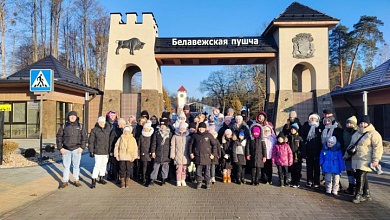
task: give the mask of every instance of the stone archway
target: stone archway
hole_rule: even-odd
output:
[[[141,94],[142,84],[142,73],[141,68],[135,65],[130,65],[124,70],[123,75],[122,85],[121,103],[120,107],[121,117],[128,119],[131,115],[135,116],[139,115],[140,111]]]
[[[127,67],[123,74],[123,93],[140,93],[142,88],[142,74],[141,69],[137,66],[133,65],[135,66],[131,66]]]

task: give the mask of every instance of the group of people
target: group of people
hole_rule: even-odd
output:
[[[163,112],[159,119],[154,115],[150,117],[146,110],[142,111],[138,122],[133,116],[127,121],[122,118],[118,119],[115,111],[109,111],[106,116],[99,117],[88,138],[84,128],[78,121],[77,113],[73,111],[69,112],[67,122],[59,128],[57,135],[57,146],[63,155],[64,173],[61,188],[68,186],[71,161],[73,165],[74,186],[81,186],[79,179],[79,166],[82,152],[88,142],[89,155],[95,159],[92,175],[91,188],[95,188],[97,183],[106,184],[105,177],[108,165],[108,178],[119,183],[121,188],[129,187],[130,177],[146,186],[155,186],[160,175],[160,184],[175,180],[177,186],[186,186],[188,181],[195,182],[198,190],[205,184],[205,188],[209,190],[216,181],[216,177],[220,175],[223,183],[235,182],[241,185],[246,183],[245,174],[247,169],[251,175],[250,185],[273,184],[273,165],[277,166],[278,186],[290,186],[295,188],[300,187],[302,163],[305,159],[307,172],[306,187],[320,188],[321,172],[324,176],[326,193],[337,195],[339,191],[340,173],[347,170],[349,185],[345,192],[354,195],[353,203],[371,200],[367,177],[367,173],[378,166],[383,152],[382,140],[380,135],[375,129],[366,114],[358,119],[354,116],[347,119],[344,130],[335,119],[330,109],[324,109],[322,118],[316,113],[311,113],[306,121],[302,126],[295,111],[291,111],[282,131],[277,134],[272,123],[268,121],[266,113],[262,110],[256,115],[255,120],[248,120],[245,112],[234,116],[234,109],[228,109],[226,116],[216,109],[209,115],[200,114],[194,117],[189,111],[189,106],[185,106],[176,121],[171,121],[169,112]]]

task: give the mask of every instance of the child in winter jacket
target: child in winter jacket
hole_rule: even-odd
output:
[[[245,180],[244,176],[245,174],[246,156],[249,155],[247,143],[247,140],[245,139],[245,135],[243,131],[242,130],[239,134],[239,138],[234,142],[233,151],[233,160],[236,166],[236,182],[241,185],[245,184]]]
[[[178,129],[175,130],[175,135],[172,137],[171,142],[170,158],[171,157],[172,161],[173,159],[176,166],[176,174],[177,186],[187,186],[186,182],[185,181],[186,177],[186,173],[187,167],[190,162],[188,143],[191,137],[189,135],[189,131],[187,130],[188,124],[184,122],[181,122]]]
[[[115,158],[119,161],[119,172],[121,184],[121,188],[124,188],[129,186],[130,182],[130,171],[133,167],[133,163],[135,159],[139,158],[137,143],[135,138],[133,137],[132,132],[132,127],[128,126],[124,127],[124,128],[122,136],[119,138],[115,145],[114,154]]]
[[[270,125],[266,125],[261,129],[262,131],[262,142],[263,140],[265,147],[266,145],[266,155],[265,153],[266,160],[264,164],[264,168],[261,168],[261,179],[263,183],[272,185],[272,149],[276,142],[276,136],[273,130],[273,127],[269,126]]]
[[[301,149],[303,145],[303,140],[301,136],[299,136],[299,126],[297,123],[293,123],[290,127],[290,132],[288,136],[288,142],[293,154],[293,163],[292,165],[288,167],[288,171],[291,177],[290,186],[295,188],[299,187],[299,182],[301,177],[302,163],[302,158]]]
[[[285,141],[285,135],[281,132],[280,132],[277,137],[277,142],[274,146],[272,150],[272,163],[276,165],[278,170],[279,182],[279,186],[283,187],[287,185],[287,172],[288,166],[291,166],[293,162],[293,158],[291,149],[289,145]]]
[[[217,155],[214,155],[214,158],[211,163],[211,172],[210,170],[211,176],[211,183],[214,184],[216,183],[216,178],[215,180],[216,174],[216,168],[219,164],[219,160],[221,157],[221,145],[217,139],[218,133],[215,131],[211,133],[210,131],[209,131],[213,136],[216,140],[217,145],[216,147],[217,151]]]
[[[250,140],[249,155],[247,155],[247,161],[248,159],[250,165],[248,166],[252,167],[252,185],[258,185],[259,183],[260,170],[264,167],[264,163],[266,162],[266,148],[265,143],[261,138],[261,128],[260,124],[255,123],[251,125],[250,131],[250,135],[251,139]]]
[[[140,164],[142,167],[142,182],[144,186],[146,186],[151,172],[151,163],[150,165],[151,157],[150,153],[151,154],[150,150],[151,144],[151,139],[154,132],[153,126],[151,121],[148,120],[144,125],[142,130],[141,135],[139,138],[138,144],[140,159]]]
[[[331,194],[338,195],[340,176],[341,172],[345,170],[345,166],[344,162],[342,158],[342,153],[340,145],[335,136],[331,136],[324,144],[323,148],[320,155],[320,163],[322,170],[325,174],[325,185],[327,194]]]
[[[222,139],[222,152],[221,150],[222,161],[221,166],[223,170],[223,182],[226,183],[226,182],[230,183],[231,181],[232,157],[231,159],[231,156],[233,151],[233,147],[235,139],[234,139],[232,134],[233,134],[232,130],[228,129],[226,129],[224,133],[224,135]]]

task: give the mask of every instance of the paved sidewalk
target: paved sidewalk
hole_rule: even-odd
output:
[[[111,182],[104,186],[99,184],[96,189],[90,189],[90,174],[94,161],[87,153],[82,156],[81,173],[83,186],[79,189],[71,185],[65,189],[57,190],[62,174],[62,164],[56,164],[26,168],[6,169],[0,169],[0,219],[133,219],[291,219],[389,219],[390,213],[390,176],[389,169],[384,168],[385,173],[382,175],[368,174],[373,201],[360,204],[354,204],[350,202],[351,196],[341,194],[337,197],[325,195],[323,186],[317,190],[310,189],[303,186],[298,189],[287,187],[283,188],[267,185],[256,186],[218,183],[209,190],[204,189],[196,190],[194,183],[186,187],[177,187],[170,183],[164,186],[144,187],[132,181],[129,189],[121,189]],[[346,178],[342,177],[342,184],[347,187]],[[274,182],[277,182],[277,178],[274,174]]]

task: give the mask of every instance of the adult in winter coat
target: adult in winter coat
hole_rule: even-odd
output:
[[[267,121],[267,116],[265,112],[263,111],[259,111],[255,119],[256,119],[256,123],[260,124],[262,127],[266,126],[270,126],[274,131],[274,126],[271,122]]]
[[[287,185],[287,167],[292,165],[293,161],[292,152],[290,146],[285,141],[285,137],[283,133],[284,132],[280,132],[277,137],[277,142],[274,146],[272,150],[272,163],[276,165],[278,170],[279,182],[279,186],[283,187]]]
[[[171,140],[171,146],[170,157],[173,161],[174,159],[174,163],[176,166],[176,174],[177,186],[187,186],[186,181],[185,183],[187,167],[190,162],[189,151],[188,143],[189,143],[190,138],[188,128],[187,130],[188,125],[184,120],[178,127],[175,132]]]
[[[239,137],[239,133],[242,132],[244,132],[245,137],[243,137],[247,140],[251,139],[250,138],[250,134],[249,129],[246,123],[246,122],[243,121],[243,117],[240,115],[239,115],[235,117],[235,124],[231,125],[230,130],[231,128],[232,132],[237,136],[235,137]]]
[[[293,156],[293,163],[288,169],[290,176],[291,174],[291,179],[290,183],[292,187],[296,188],[299,187],[300,177],[301,179],[302,161],[302,152],[301,154],[303,144],[303,140],[301,136],[299,134],[299,125],[295,123],[290,126],[290,132],[288,136],[288,142],[292,152]]]
[[[338,195],[340,176],[341,172],[345,170],[344,162],[342,159],[342,153],[340,145],[335,136],[332,136],[324,143],[320,158],[320,164],[322,168],[322,172],[325,173],[325,186],[327,194],[331,194]]]
[[[357,123],[357,117],[353,116],[347,119],[345,128],[343,132],[343,137],[344,145],[342,149],[342,154],[344,155],[348,146],[350,145],[353,134],[356,132],[358,128]],[[353,195],[355,191],[356,181],[354,171],[352,168],[352,158],[349,158],[345,160],[345,165],[348,178],[349,185],[348,187],[344,192],[348,194]]]
[[[127,126],[123,129],[123,133],[116,143],[115,145],[114,154],[115,158],[119,161],[119,172],[120,176],[121,188],[124,188],[129,187],[130,181],[130,172],[132,168],[134,160],[138,158],[139,158],[137,142],[136,141],[132,134],[132,128],[131,126]]]
[[[220,143],[222,143],[222,139],[225,134],[225,131],[228,129],[230,129],[231,123],[231,117],[229,116],[225,116],[224,119],[224,123],[223,123],[221,128],[218,131],[218,136],[217,138]]]
[[[70,169],[71,163],[73,166],[73,171],[74,185],[77,187],[81,186],[79,179],[81,154],[86,147],[86,141],[87,135],[83,126],[79,123],[79,119],[77,116],[77,112],[72,111],[68,113],[68,115],[66,123],[60,127],[57,133],[56,138],[57,149],[61,152],[63,159],[63,165],[64,167],[62,185],[61,183],[60,188],[64,188],[68,186],[69,177],[70,173]]]
[[[223,182],[226,183],[226,182],[230,183],[231,181],[231,171],[233,167],[232,164],[232,156],[234,143],[236,139],[236,136],[233,136],[233,132],[229,129],[226,129],[222,138],[221,159],[222,157],[221,165],[222,171],[223,169]]]
[[[90,156],[95,158],[95,164],[92,173],[92,180],[91,189],[96,187],[97,178],[99,177],[98,183],[103,184],[103,185],[107,183],[104,179],[107,164],[111,145],[110,141],[111,127],[106,121],[106,119],[104,116],[100,116],[95,126],[90,133],[88,146],[90,154]]]
[[[374,126],[371,123],[368,115],[363,115],[359,121],[359,126],[358,130],[352,137],[350,145],[356,145],[357,152],[352,156],[352,169],[355,169],[356,173],[356,187],[355,194],[353,200],[354,203],[359,203],[363,201],[369,201],[371,200],[368,182],[367,177],[368,172],[372,171],[370,167],[377,167],[381,159],[383,152],[382,136],[376,131]],[[350,157],[347,153],[344,155],[345,159]],[[358,143],[357,140],[361,137],[362,137]]]
[[[248,142],[246,138],[245,140],[245,135],[243,131],[241,131],[238,138],[234,143],[233,148],[233,152],[232,157],[237,169],[236,170],[236,180],[237,184],[241,184],[239,185],[245,184],[245,177],[244,179],[245,174],[246,158],[249,154],[249,140]]]
[[[151,176],[150,186],[154,186],[157,178],[160,167],[162,167],[161,171],[162,177],[162,185],[165,185],[166,178],[168,177],[170,158],[170,143],[172,136],[171,130],[168,127],[169,123],[169,119],[162,119],[160,122],[160,128],[154,133],[152,137],[151,148],[152,158],[154,158],[154,162],[153,169]]]
[[[265,153],[266,160],[264,164],[264,168],[261,168],[261,180],[264,184],[269,183],[267,184],[272,185],[272,175],[273,171],[272,158],[272,150],[276,142],[276,136],[273,129],[270,125],[267,125],[262,127],[262,142],[263,140],[265,147],[266,145],[266,155]]]
[[[340,127],[333,116],[329,116],[331,117],[326,117],[322,120],[324,127],[321,131],[321,142],[323,145],[326,141],[328,139],[332,136],[335,136],[337,139],[342,148],[344,147],[343,134],[343,129],[341,128]]]
[[[289,113],[289,119],[288,117],[287,122],[284,126],[283,128],[283,132],[287,137],[290,133],[290,129],[292,124],[296,123],[299,126],[297,127],[301,127],[302,126],[298,117],[297,118],[297,114],[296,111],[292,111],[290,112]]]
[[[108,179],[116,181],[117,184],[120,184],[119,173],[119,163],[114,156],[114,153],[115,145],[117,141],[123,133],[123,130],[126,125],[126,121],[124,118],[120,118],[115,128],[111,131],[110,138],[111,147],[110,148],[109,167],[108,175]]]
[[[202,185],[202,172],[204,171],[206,183],[206,188],[209,189],[211,188],[210,181],[211,176],[210,175],[211,160],[213,160],[215,155],[217,155],[217,140],[209,133],[205,131],[207,127],[205,123],[201,122],[198,127],[198,132],[193,135],[189,143],[190,155],[191,159],[194,159],[194,163],[197,165],[196,170],[197,189],[200,189]]]
[[[321,131],[319,128],[319,124],[320,116],[315,113],[311,113],[308,121],[303,124],[300,130],[301,137],[303,138],[305,144],[302,150],[302,154],[306,161],[307,177],[307,182],[306,186],[317,188],[319,188],[320,184],[320,165],[319,161],[320,157],[320,153],[322,149],[321,138]]]
[[[250,166],[252,170],[251,175],[252,173],[252,185],[257,185],[259,184],[259,180],[261,168],[263,168],[266,161],[266,146],[264,141],[262,141],[261,136],[261,127],[259,124],[255,123],[251,125],[250,132],[250,136],[251,136],[249,148],[249,154],[247,157],[249,168]]]
[[[141,134],[140,138],[139,136],[138,146],[140,158],[139,161],[140,161],[140,165],[142,168],[142,184],[146,186],[148,182],[149,176],[150,178],[151,168],[151,163],[150,165],[151,159],[151,141],[154,130],[152,126],[152,122],[148,120],[144,125]]]
[[[141,112],[141,116],[134,130],[133,131],[133,135],[137,142],[137,144],[138,144],[140,136],[141,136],[144,124],[145,124],[148,119],[147,119],[149,116],[147,112],[145,110]],[[133,164],[133,174],[134,180],[141,182],[142,181],[141,174],[140,169],[141,171],[141,166],[138,159],[136,159]]]
[[[220,143],[217,138],[218,135],[216,131],[211,132],[209,131],[212,135],[216,141],[217,146],[215,147],[217,151],[217,153],[218,154],[214,155],[214,159],[211,162],[211,166],[210,170],[211,176],[211,183],[214,184],[216,183],[216,178],[215,180],[216,174],[216,167],[221,163],[219,163],[221,156],[222,145]]]

